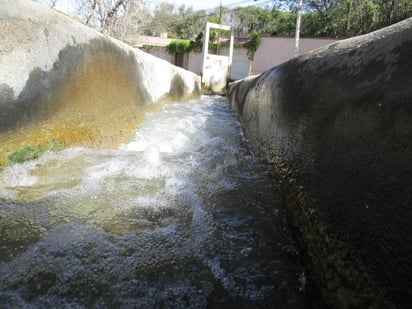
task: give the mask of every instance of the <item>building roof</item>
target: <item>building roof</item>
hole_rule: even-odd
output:
[[[136,47],[149,46],[156,46],[163,47],[167,46],[170,42],[174,40],[174,39],[169,38],[165,37],[142,36],[139,36],[135,45]]]
[[[239,46],[245,45],[249,40],[249,38],[234,37],[234,45]],[[226,37],[220,37],[218,41],[216,38],[213,42],[215,45],[219,41],[220,44],[229,44],[230,42],[230,38]]]
[[[152,46],[164,47],[168,45],[171,41],[176,40],[172,38],[148,36],[140,35],[142,36],[138,36],[136,44],[134,45],[135,47]],[[235,38],[234,44],[237,46],[241,46],[248,42],[250,40],[247,38]],[[220,44],[228,44],[230,40],[230,38],[224,37],[220,37],[219,40]],[[215,39],[214,44],[218,43]]]

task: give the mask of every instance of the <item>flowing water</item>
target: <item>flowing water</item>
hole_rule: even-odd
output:
[[[45,153],[40,159],[10,166],[0,172],[0,303],[6,308],[51,308],[290,308],[304,308],[306,304],[304,290],[305,279],[303,269],[298,263],[295,245],[286,231],[278,194],[269,168],[266,163],[250,156],[243,143],[239,123],[223,97],[205,96],[199,100],[166,104],[162,111],[149,114],[146,120],[137,128],[134,140],[118,149],[97,150],[77,147]]]

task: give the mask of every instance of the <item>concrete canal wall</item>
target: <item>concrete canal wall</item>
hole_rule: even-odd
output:
[[[7,163],[5,158],[7,154],[28,144],[45,146],[52,141],[67,145],[77,144],[98,147],[112,146],[128,140],[137,123],[144,115],[145,111],[166,100],[180,100],[200,95],[200,77],[97,32],[68,17],[44,8],[30,1],[22,0],[12,1],[0,0],[0,142],[1,148],[0,165]]]
[[[381,308],[385,306],[403,308],[412,302],[412,72],[412,18],[376,32],[331,44],[275,67],[257,76],[232,84],[229,90],[230,104],[237,110],[247,140],[253,153],[267,158],[281,177],[281,184],[285,198],[285,205],[294,222],[312,271],[311,281],[316,283],[324,303],[334,308]]]

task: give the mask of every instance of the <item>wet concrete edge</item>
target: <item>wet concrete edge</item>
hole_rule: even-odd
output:
[[[228,92],[232,107],[237,110],[247,140],[253,153],[267,158],[283,179],[281,185],[288,210],[311,272],[310,279],[315,289],[311,291],[314,303],[334,308],[361,307],[400,307],[412,301],[412,265],[407,257],[412,255],[411,201],[412,197],[412,123],[412,88],[412,18],[396,25],[369,35],[337,43],[276,67],[255,78],[232,84]]]

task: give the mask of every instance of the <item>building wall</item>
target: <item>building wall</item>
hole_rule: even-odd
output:
[[[250,68],[251,62],[248,58],[246,49],[242,48],[234,48],[233,53],[232,67],[231,76],[231,80],[237,80],[242,79],[248,76]]]
[[[156,46],[147,51],[152,55],[167,61],[173,64],[174,62],[174,56],[168,54],[166,48],[164,47],[158,47]]]
[[[254,61],[254,67],[253,74],[259,74],[269,69],[293,58],[294,48],[294,38],[270,37],[262,37],[260,46],[255,54]],[[246,48],[234,48],[233,55],[233,61],[231,79],[236,80],[242,79],[248,76],[251,62],[248,58]],[[301,38],[300,41],[299,55],[337,41],[336,39],[309,38]],[[201,75],[202,71],[202,67],[203,57],[202,53],[190,53],[188,59],[187,67],[186,69],[196,74]],[[165,47],[155,47],[147,51],[151,54],[174,64],[174,57],[168,54]],[[222,48],[219,54],[228,55],[228,48]]]
[[[270,37],[261,37],[261,43],[255,54],[255,61],[253,74],[259,74],[269,69],[293,58],[294,54],[294,38]],[[301,55],[307,52],[337,41],[336,39],[310,38],[300,38],[299,53]]]
[[[202,69],[203,55],[202,53],[198,53],[192,52],[193,53],[189,53],[188,65],[187,70],[188,70],[196,74],[201,75]]]

